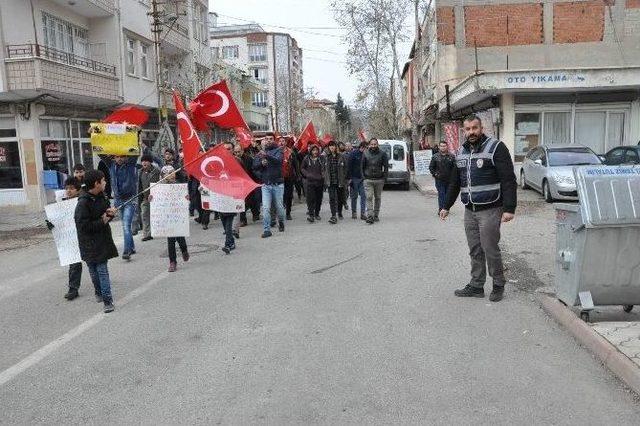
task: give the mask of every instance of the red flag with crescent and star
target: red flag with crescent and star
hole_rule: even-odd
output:
[[[308,145],[311,143],[317,143],[318,140],[313,123],[310,121],[305,127],[295,143],[294,146],[300,153],[305,153],[308,149]]]
[[[141,127],[147,122],[149,117],[147,112],[140,108],[135,106],[125,106],[115,110],[102,121],[105,123],[121,123],[135,125]]]
[[[207,123],[211,123],[218,127],[225,129],[230,129],[240,127],[249,129],[237,106],[224,79],[219,82],[214,84],[197,95],[189,105],[195,127],[197,130],[202,131],[208,130]]]
[[[253,139],[253,136],[250,130],[242,127],[237,127],[233,130],[235,130],[236,138],[243,149],[246,149],[250,147]]]
[[[201,153],[201,143],[196,131],[187,114],[177,92],[174,92],[174,101],[177,115],[178,129],[183,148],[184,160],[184,167],[189,175],[199,180],[201,184],[214,193],[242,200],[256,188],[261,186],[253,181],[230,151],[226,150],[222,143],[210,149],[205,153]]]

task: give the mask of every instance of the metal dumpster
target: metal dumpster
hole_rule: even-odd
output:
[[[590,311],[594,305],[623,305],[628,313],[634,305],[640,305],[640,166],[605,167],[601,166],[583,166],[574,168],[579,204],[555,203],[556,221],[556,240],[555,285],[557,298],[569,306],[582,305],[581,317],[588,321]]]

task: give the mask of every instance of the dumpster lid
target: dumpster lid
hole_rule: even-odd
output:
[[[587,228],[611,226],[626,226],[635,225],[640,226],[640,167],[636,166],[582,166],[574,168],[577,189],[583,221]]]

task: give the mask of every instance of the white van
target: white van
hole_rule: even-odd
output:
[[[407,145],[404,141],[394,140],[383,140],[378,140],[381,151],[382,150],[386,153],[389,159],[389,171],[386,183],[389,184],[400,184],[403,190],[410,190],[409,155]]]

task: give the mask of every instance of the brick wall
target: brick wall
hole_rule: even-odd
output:
[[[524,4],[513,4],[470,6],[464,6],[465,22],[465,30],[466,46],[471,47],[477,43],[477,47],[538,44],[543,43],[543,5],[539,3],[528,3]]]
[[[640,9],[640,0],[626,0],[626,8],[629,9]]]
[[[444,44],[455,44],[455,16],[454,7],[442,6],[444,7],[437,7],[436,13],[437,17],[437,37],[438,41]]]
[[[600,0],[591,0],[593,1],[575,2],[563,2],[554,4],[553,35],[554,43],[566,43],[595,42],[602,41],[604,32],[604,20],[605,4]]]

